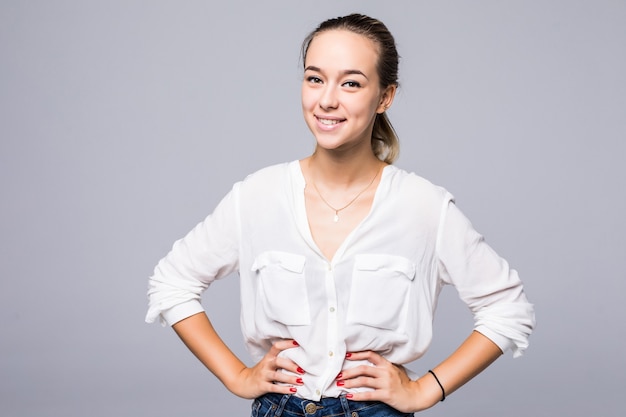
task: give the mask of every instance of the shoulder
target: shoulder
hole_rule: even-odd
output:
[[[251,197],[260,197],[269,196],[278,193],[283,193],[292,181],[295,173],[294,166],[296,162],[286,162],[273,165],[262,168],[249,174],[235,185],[235,189],[241,194]]]
[[[247,175],[242,182],[250,182],[252,183],[260,181],[264,181],[272,179],[283,178],[288,174],[289,168],[292,162],[286,162],[272,165],[262,168]]]
[[[447,191],[444,187],[437,185],[413,172],[410,172],[392,165],[385,168],[385,175],[387,176],[388,192],[406,203],[412,202],[416,204],[432,206],[439,208],[445,203],[454,199],[451,193]]]
[[[269,186],[285,180],[285,179],[289,178],[292,162],[285,162],[283,163],[276,164],[262,168],[247,175],[243,180],[239,182],[240,186],[248,187]]]

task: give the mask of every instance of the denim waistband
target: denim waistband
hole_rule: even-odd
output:
[[[343,396],[336,398],[325,397],[318,401],[313,401],[296,397],[292,395],[272,394],[266,394],[256,399],[255,399],[252,405],[252,417],[410,417],[415,415],[411,413],[403,413],[381,402],[375,401],[352,401]]]

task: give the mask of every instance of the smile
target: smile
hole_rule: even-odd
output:
[[[316,119],[322,124],[328,126],[330,126],[338,124],[346,120],[344,119],[329,119],[323,118],[316,116]]]

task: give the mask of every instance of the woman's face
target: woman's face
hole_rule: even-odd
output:
[[[318,147],[331,150],[348,150],[356,146],[367,146],[371,148],[371,135],[376,114],[384,112],[387,106],[391,104],[396,87],[390,87],[385,90],[380,88],[376,65],[378,57],[376,45],[368,38],[346,30],[329,30],[316,35],[309,46],[305,60],[305,69],[302,87],[302,105],[305,121],[316,138]]]

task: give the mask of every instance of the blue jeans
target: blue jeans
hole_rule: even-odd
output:
[[[254,400],[252,407],[251,417],[413,417],[414,413],[403,413],[383,403],[375,401],[351,401],[342,396],[338,398],[323,398],[319,401],[312,401],[296,397],[291,395],[273,394],[266,394]]]

